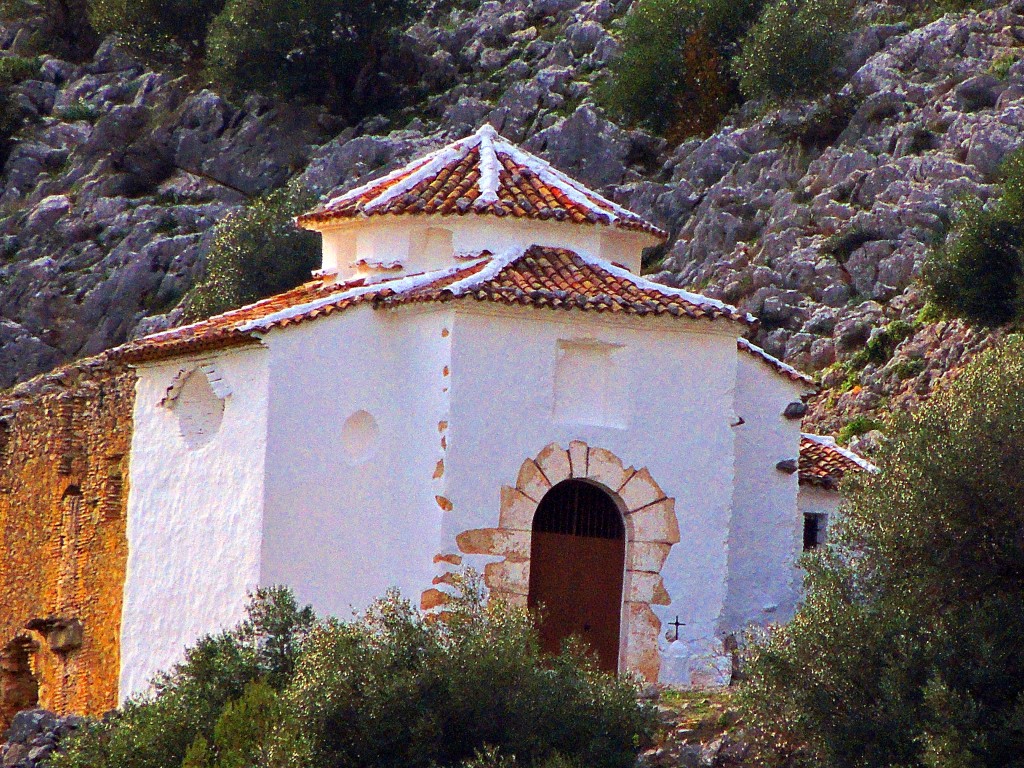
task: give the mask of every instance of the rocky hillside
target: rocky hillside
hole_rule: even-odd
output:
[[[0,387],[178,320],[175,307],[201,271],[215,224],[250,199],[295,177],[319,194],[352,185],[489,121],[507,136],[672,231],[672,242],[654,271],[663,282],[687,285],[738,304],[763,319],[756,341],[793,364],[820,373],[827,390],[808,416],[811,427],[832,432],[858,415],[882,414],[916,401],[987,340],[955,323],[929,321],[915,277],[927,250],[943,238],[959,199],[990,196],[1000,160],[1019,144],[1024,126],[1024,1],[1020,0],[976,14],[944,17],[922,27],[884,23],[885,5],[862,8],[867,25],[851,39],[842,88],[816,101],[770,110],[752,103],[728,118],[713,136],[671,147],[662,139],[613,123],[594,105],[594,85],[618,48],[610,25],[629,8],[629,0],[514,0],[454,4],[409,28],[402,44],[418,63],[423,96],[416,106],[342,130],[331,116],[256,96],[236,105],[184,78],[149,71],[107,39],[91,62],[79,65],[44,56],[31,76],[9,89],[26,120],[2,169],[0,191]],[[27,30],[13,24],[0,32],[0,50],[9,55],[23,54]]]

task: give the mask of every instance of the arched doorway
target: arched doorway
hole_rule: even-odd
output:
[[[449,582],[451,570],[462,564],[464,555],[483,555],[493,559],[484,565],[484,580],[491,594],[515,605],[536,604],[539,586],[531,587],[534,527],[541,502],[554,487],[572,479],[592,486],[612,499],[626,527],[619,654],[619,670],[633,672],[648,682],[656,683],[660,678],[662,623],[654,607],[671,605],[672,601],[661,574],[673,546],[681,540],[674,499],[667,496],[646,467],[638,469],[626,465],[611,451],[575,440],[566,449],[552,442],[534,458],[523,461],[514,484],[501,488],[498,527],[467,529],[456,535],[457,552],[441,551],[434,558],[440,571],[432,587],[423,592],[421,606],[425,611],[442,607],[450,597],[440,587]]]
[[[625,557],[625,531],[622,517],[612,497],[595,484],[583,480],[569,479],[554,485],[544,496],[537,508],[532,527],[528,605],[532,609],[542,608],[539,630],[542,648],[545,652],[558,653],[569,636],[577,636],[594,650],[601,670],[618,672],[620,637],[620,625]]]

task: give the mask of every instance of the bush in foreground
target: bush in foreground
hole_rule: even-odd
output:
[[[744,694],[748,725],[763,765],[793,768],[863,768],[871,765],[910,768],[1008,768],[1024,765],[1024,480],[1019,468],[1024,464],[1024,339],[1013,337],[1002,347],[983,354],[917,414],[895,420],[880,458],[881,474],[851,479],[843,514],[825,551],[807,560],[807,599],[792,622],[753,647]]]
[[[293,688],[302,721],[313,731],[320,765],[336,768],[377,767],[428,768],[433,765],[454,766],[473,759],[480,750],[490,750],[526,766],[562,761],[595,768],[632,768],[638,751],[652,736],[652,711],[636,702],[637,689],[629,682],[603,673],[576,651],[554,658],[542,657],[531,615],[498,601],[484,602],[478,586],[470,580],[461,599],[450,605],[445,622],[424,620],[408,603],[390,594],[356,623],[327,623],[311,637]]]
[[[197,740],[214,741],[214,729],[229,703],[244,698],[249,686],[261,681],[274,690],[282,690],[292,679],[303,639],[313,626],[314,616],[309,608],[300,608],[290,593],[282,589],[258,591],[249,605],[247,620],[231,631],[204,638],[186,653],[185,661],[154,681],[154,694],[132,699],[107,720],[91,724],[73,737],[65,752],[54,759],[52,768],[180,768],[189,750]]]
[[[309,609],[299,609],[290,594],[281,590],[259,596],[250,609],[250,619],[238,629],[200,642],[181,666],[159,681],[155,695],[134,700],[112,718],[77,733],[52,768],[288,768],[315,765],[327,768],[431,768],[436,766],[582,768],[633,768],[638,751],[650,743],[656,719],[652,707],[637,702],[635,685],[600,672],[582,654],[570,652],[555,658],[542,657],[530,614],[498,601],[486,602],[476,577],[464,579],[460,596],[450,602],[444,621],[423,618],[409,603],[389,593],[357,620],[314,622]]]

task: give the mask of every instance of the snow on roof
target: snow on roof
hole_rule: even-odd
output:
[[[312,229],[332,220],[390,214],[464,215],[468,213],[602,225],[648,233],[663,240],[667,234],[642,218],[581,184],[544,161],[502,138],[491,125],[484,125],[474,134],[439,149],[375,180],[335,197],[319,208],[296,219],[300,225]]]
[[[763,349],[744,338],[737,338],[737,345],[740,350],[747,352],[767,364],[779,373],[793,381],[804,385],[813,392],[817,392],[819,388],[813,378],[768,353]]]
[[[420,274],[398,277],[379,275],[331,285],[317,280],[271,298],[193,324],[149,336],[122,347],[122,355],[133,360],[157,359],[216,347],[255,342],[259,333],[334,313],[365,302],[378,309],[411,303],[472,299],[510,305],[640,316],[668,316],[711,321],[722,319],[751,325],[753,319],[725,303],[642,279],[604,260],[563,249],[536,245],[496,255],[484,252],[474,259],[448,268]]]

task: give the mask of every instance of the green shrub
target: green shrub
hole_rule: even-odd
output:
[[[99,119],[100,113],[98,108],[84,99],[80,98],[66,107],[56,110],[56,115],[62,120],[69,122],[83,121],[92,123]]]
[[[896,362],[892,367],[893,372],[899,380],[904,380],[916,377],[924,371],[926,367],[926,362],[923,358],[913,357],[915,358],[904,359]]]
[[[192,319],[199,319],[241,306],[295,287],[310,279],[311,271],[319,266],[321,255],[319,235],[298,228],[293,221],[295,216],[312,208],[317,200],[313,195],[297,185],[290,185],[259,198],[218,225],[206,262],[205,273],[185,300],[186,315]]]
[[[486,604],[478,576],[462,579],[462,591],[446,607],[446,616],[426,618],[394,593],[373,604],[363,617],[347,622],[330,619],[315,625],[310,609],[299,609],[287,591],[276,590],[253,601],[249,619],[236,630],[203,640],[172,673],[160,679],[155,695],[134,699],[113,716],[83,728],[67,741],[67,751],[55,759],[51,768],[274,768],[334,767],[471,768],[634,768],[638,751],[650,743],[656,718],[653,708],[637,701],[636,685],[601,672],[577,651],[543,658],[531,615],[496,600]]]
[[[834,80],[834,69],[842,60],[845,44],[853,25],[853,3],[849,0],[773,0],[764,10],[757,22],[743,40],[741,53],[732,61],[741,92],[748,99],[764,98],[779,100],[791,97],[816,95]]]
[[[854,438],[874,430],[882,428],[882,424],[876,420],[863,415],[857,415],[850,420],[847,424],[842,427],[837,436],[837,441],[841,444],[846,445]]]
[[[711,131],[728,110],[738,102],[738,90],[729,70],[728,60],[735,52],[737,42],[757,17],[764,0],[641,0],[633,5],[623,22],[621,33],[622,50],[600,92],[601,101],[616,114],[676,138]]]
[[[183,662],[155,681],[155,694],[133,698],[111,717],[91,724],[68,742],[67,751],[52,762],[53,768],[180,768],[188,751],[193,762],[198,757],[191,748],[199,736],[215,743],[214,728],[228,703],[243,696],[251,683],[261,680],[278,690],[292,679],[302,642],[315,620],[311,609],[298,607],[292,595],[285,589],[258,590],[249,604],[248,619],[231,631],[204,638],[188,651]]]
[[[41,61],[37,58],[27,58],[19,56],[5,56],[0,58],[0,87],[7,87],[38,76],[40,72]]]
[[[424,0],[370,0],[361,3],[342,0],[229,0],[210,28],[207,47],[207,73],[212,82],[232,92],[243,93],[251,90],[276,91],[279,95],[323,104],[352,119],[387,108],[391,94],[384,84],[399,74],[392,70],[386,77],[380,73],[384,55],[390,50],[403,27],[425,9]]]
[[[932,302],[946,314],[983,326],[998,326],[1020,318],[1024,301],[1022,286],[1024,279],[1024,156],[1024,150],[1018,150],[1008,157],[1002,168],[1003,186],[1002,197],[986,206],[976,202],[969,203],[961,209],[943,246],[932,252],[922,271],[922,278]]]
[[[869,364],[881,365],[891,359],[898,345],[914,334],[914,329],[912,325],[901,320],[896,320],[871,335],[863,350],[850,357],[850,368],[860,369]]]
[[[284,697],[263,681],[259,680],[249,684],[240,698],[227,704],[214,725],[212,741],[208,741],[203,735],[198,736],[185,755],[182,768],[300,768],[308,765],[311,758],[309,743],[300,730],[292,709]]]
[[[89,17],[96,30],[103,34],[116,33],[131,49],[147,58],[163,61],[173,61],[182,54],[193,59],[202,57],[209,25],[223,8],[226,0],[90,0]]]
[[[489,748],[523,765],[537,765],[560,757],[592,768],[633,768],[638,749],[649,742],[654,724],[652,708],[637,703],[635,685],[600,672],[577,652],[553,658],[542,657],[531,615],[497,600],[484,605],[477,582],[470,579],[460,600],[448,605],[445,621],[426,620],[408,603],[391,594],[371,608],[362,622],[325,624],[310,637],[292,692],[304,727],[318,745],[316,764],[325,768],[425,768],[456,765],[473,759],[481,749]]]
[[[1019,60],[1019,54],[1015,52],[1006,52],[995,58],[989,68],[989,72],[1001,80],[1006,79],[1012,66]]]
[[[0,88],[0,167],[6,161],[14,144],[14,137],[21,127],[24,121],[24,116],[18,103],[9,96],[4,90]]]
[[[792,768],[865,768],[872,765],[911,768],[1010,768],[1024,765],[1024,609],[1024,476],[1018,471],[1024,460],[1024,397],[1024,340],[1014,336],[1004,345],[978,356],[948,388],[936,395],[915,414],[896,418],[878,459],[882,472],[848,478],[843,490],[847,497],[826,547],[807,559],[806,599],[792,622],[753,645],[742,695],[748,733],[755,744],[754,764]]]

